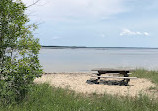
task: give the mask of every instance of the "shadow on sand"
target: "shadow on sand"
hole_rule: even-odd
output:
[[[114,85],[125,86],[129,86],[129,84],[126,82],[122,80],[99,80],[99,82],[96,80],[87,80],[86,83],[89,84],[99,84],[110,85]],[[131,86],[132,85],[130,85],[130,86]]]

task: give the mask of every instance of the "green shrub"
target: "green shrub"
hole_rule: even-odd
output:
[[[1,101],[5,104],[16,102],[17,102],[23,99],[27,93],[33,82],[35,78],[40,76],[42,72],[40,64],[39,65],[38,55],[40,48],[39,40],[38,39],[34,39],[33,36],[32,31],[36,29],[36,25],[32,24],[29,24],[29,19],[28,19],[26,14],[24,13],[27,8],[20,0],[15,1],[11,0],[0,0],[0,101]]]

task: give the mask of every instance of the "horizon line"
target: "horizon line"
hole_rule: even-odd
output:
[[[90,46],[59,46],[53,45],[55,46],[51,45],[41,45],[41,47],[50,47],[63,48],[133,48],[146,49],[158,49],[158,47],[98,47],[94,46],[96,47],[92,46],[94,47]]]

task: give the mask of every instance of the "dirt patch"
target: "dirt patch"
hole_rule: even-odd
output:
[[[47,74],[42,76],[41,78],[35,79],[35,83],[45,83],[45,82],[56,87],[67,88],[68,88],[71,90],[73,90],[80,93],[90,94],[94,93],[98,94],[102,94],[106,93],[114,95],[119,95],[128,96],[126,95],[132,96],[136,96],[141,93],[151,95],[152,95],[156,94],[150,91],[149,92],[150,87],[155,87],[155,85],[148,80],[146,79],[139,79],[141,78],[130,80],[129,85],[129,86],[110,85],[100,84],[89,84],[85,81],[90,80],[92,74],[86,73],[50,73],[52,74]]]

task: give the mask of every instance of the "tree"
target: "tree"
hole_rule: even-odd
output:
[[[40,48],[39,40],[34,38],[32,32],[38,27],[34,24],[29,24],[29,20],[25,12],[27,8],[24,3],[23,4],[21,0],[0,0],[0,100],[4,102],[5,103],[7,103],[15,101],[19,101],[23,99],[27,93],[29,89],[33,83],[33,81],[36,77],[40,77],[42,73],[41,65],[39,63],[38,56]]]

